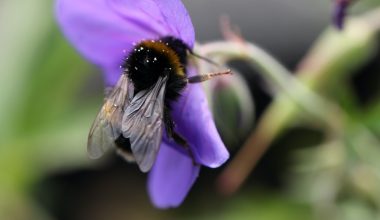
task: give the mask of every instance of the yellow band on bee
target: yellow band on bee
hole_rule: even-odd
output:
[[[158,53],[162,53],[166,55],[168,59],[168,60],[173,68],[175,73],[181,76],[185,76],[184,69],[180,61],[179,57],[175,51],[168,46],[163,42],[157,41],[145,41],[141,43],[141,45],[147,48],[157,51]]]

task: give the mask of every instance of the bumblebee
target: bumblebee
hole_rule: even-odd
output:
[[[168,137],[189,151],[192,156],[186,140],[175,131],[175,125],[171,117],[170,103],[177,100],[188,83],[198,83],[216,76],[230,73],[230,71],[188,77],[186,73],[187,62],[189,53],[193,53],[191,49],[179,39],[171,37],[165,37],[160,39],[143,41],[136,45],[124,61],[122,66],[123,71],[116,85],[107,97],[89,132],[87,149],[90,158],[99,158],[110,148],[115,148],[118,154],[128,161],[135,161],[142,172],[148,172],[154,164],[162,139],[164,128]]]

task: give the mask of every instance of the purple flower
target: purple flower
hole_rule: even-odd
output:
[[[114,86],[123,71],[119,68],[125,56],[133,48],[133,44],[148,39],[156,39],[166,36],[171,36],[180,39],[192,49],[195,40],[193,27],[189,16],[183,4],[178,0],[57,0],[56,7],[56,15],[59,23],[65,35],[81,54],[103,70],[105,79],[107,85]],[[217,131],[203,90],[200,84],[188,84],[178,101],[172,103],[172,117],[176,125],[176,130],[188,141],[197,163],[213,168],[220,166],[228,159],[229,155]],[[180,146],[164,137],[157,158],[149,175],[148,188],[151,199],[155,206],[161,208],[176,207],[182,202],[200,172],[200,166],[194,164],[190,156]],[[190,66],[187,71],[189,76],[197,74]]]
[[[339,30],[343,29],[344,21],[346,16],[347,10],[351,2],[351,0],[335,0],[334,7],[334,9],[332,17],[333,23],[337,29],[338,28]]]

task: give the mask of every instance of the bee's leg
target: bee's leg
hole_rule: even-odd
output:
[[[165,105],[164,108],[164,122],[168,138],[172,139],[178,144],[182,146],[186,146],[188,145],[186,140],[180,135],[174,131],[175,124],[174,123],[171,117],[170,112],[170,108]]]
[[[174,141],[185,149],[191,158],[194,165],[199,165],[196,161],[195,157],[187,142],[181,135],[174,131],[175,124],[174,123],[172,119],[171,120],[170,111],[169,109],[166,105],[164,108],[164,122],[166,129],[167,134],[169,138],[173,139]]]
[[[191,157],[193,164],[194,165],[199,165],[199,164],[196,160],[195,156],[192,151],[186,140],[180,135],[176,132],[174,131],[173,130],[172,135],[173,140],[185,149],[190,157]]]
[[[165,104],[164,109],[164,118],[163,118],[165,126],[166,132],[169,138],[173,138],[173,132],[175,124],[174,124],[173,120],[172,120],[170,115],[170,111],[169,106],[168,108]]]

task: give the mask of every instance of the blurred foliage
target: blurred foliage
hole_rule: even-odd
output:
[[[379,158],[380,120],[380,78],[373,78],[375,94],[364,94],[371,97],[364,106],[351,81],[355,81],[354,75],[363,74],[363,68],[371,75],[379,75],[379,58],[378,35],[364,36],[367,30],[362,23],[355,23],[347,36],[330,29],[326,30],[310,52],[312,68],[300,65],[295,80],[341,108],[344,113],[344,127],[339,135],[331,135],[331,128],[323,124],[282,94],[277,95],[270,108],[275,113],[266,127],[271,132],[280,134],[297,124],[321,130],[326,136],[325,140],[317,146],[293,150],[291,168],[282,170],[286,184],[279,190],[268,189],[258,184],[250,184],[243,188],[242,192],[226,201],[199,189],[195,187],[194,192],[178,211],[158,212],[148,205],[145,188],[140,186],[144,181],[140,174],[119,172],[113,176],[102,176],[106,181],[118,175],[126,175],[125,183],[129,182],[130,190],[124,195],[135,199],[125,204],[123,198],[117,197],[124,185],[120,184],[113,188],[96,178],[88,178],[84,188],[97,190],[81,201],[95,201],[97,196],[103,195],[106,201],[101,200],[90,209],[82,208],[87,212],[76,216],[91,216],[93,212],[114,213],[114,220],[121,219],[128,212],[132,219],[186,219],[255,219],[259,220],[316,219],[378,219],[380,215],[380,162]],[[39,184],[53,176],[65,173],[93,169],[95,165],[87,159],[85,149],[88,129],[102,101],[102,88],[98,70],[82,59],[63,37],[54,22],[52,0],[28,1],[3,0],[0,4],[0,72],[0,220],[55,219],[63,216],[53,216],[51,209],[41,204],[34,194],[37,187],[47,201],[59,201],[65,197],[49,191],[49,180],[46,187],[38,188]],[[242,142],[254,119],[254,105],[245,85],[239,79],[226,86],[217,84],[210,95],[219,130],[230,147]],[[359,14],[380,4],[377,0],[357,2],[352,11]],[[94,171],[96,174],[109,172],[113,166]],[[105,192],[114,189],[114,196],[106,196],[101,193],[102,188]],[[276,84],[276,79],[266,79],[268,85]],[[372,68],[364,68],[375,57]],[[207,180],[208,173],[202,173],[200,179]],[[297,91],[295,99],[304,93]],[[106,208],[107,203],[118,205]],[[145,197],[141,201],[141,192]],[[208,185],[200,180],[202,185]]]
[[[226,77],[220,77],[208,82],[205,87],[207,92],[209,93],[210,107],[213,111],[213,115],[220,134],[224,142],[229,148],[231,150],[235,149],[240,146],[249,133],[253,129],[255,110],[254,103],[254,99],[251,94],[249,87],[242,74],[236,69],[232,69],[233,75]]]
[[[0,166],[2,170],[0,177],[0,219],[31,219],[35,210],[33,203],[27,195],[31,184],[55,169],[72,168],[84,165],[88,163],[82,147],[85,143],[86,131],[95,111],[92,104],[94,100],[87,100],[79,102],[77,97],[82,88],[87,75],[93,68],[82,59],[66,41],[57,29],[53,19],[51,1],[41,1],[37,3],[32,1],[3,1],[1,9],[1,48],[0,103],[2,107],[0,111]],[[20,14],[28,15],[20,18]]]

